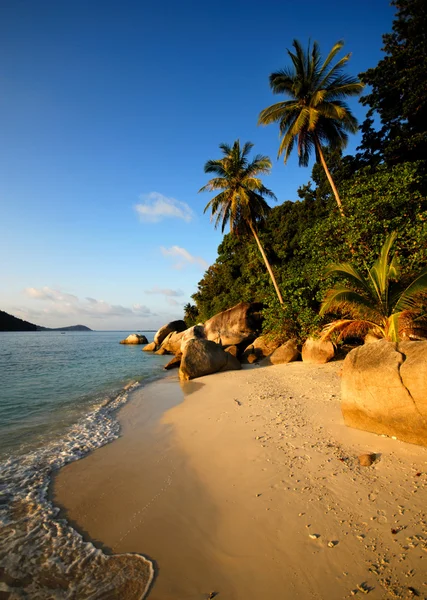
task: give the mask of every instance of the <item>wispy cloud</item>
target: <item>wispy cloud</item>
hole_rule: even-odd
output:
[[[193,219],[194,213],[187,203],[175,199],[171,197],[167,197],[157,192],[150,192],[152,193],[140,195],[141,202],[134,207],[140,217],[141,221],[155,223],[163,220],[167,218],[177,218],[189,222]]]
[[[42,300],[48,300],[54,302],[76,303],[79,299],[74,295],[62,292],[45,286],[45,287],[39,289],[31,287],[24,290],[24,293],[31,298]]]
[[[30,309],[27,313],[36,316],[65,316],[82,317],[100,319],[115,317],[126,317],[133,316],[144,317],[156,315],[147,307],[138,303],[128,307],[121,305],[111,304],[103,300],[98,300],[92,297],[88,297],[81,299],[74,295],[47,287],[41,288],[27,288],[23,291],[29,298],[40,301],[45,305],[39,310]]]
[[[162,253],[165,257],[170,257],[174,259],[174,268],[178,269],[182,269],[188,264],[195,264],[199,266],[204,270],[208,268],[208,264],[203,258],[196,256],[191,255],[186,249],[178,246],[173,246],[169,248],[162,247],[160,248]]]
[[[166,289],[159,288],[158,286],[154,286],[153,288],[149,290],[145,290],[145,293],[150,294],[156,294],[163,295],[169,297],[176,297],[183,296],[184,292],[180,290],[175,290],[164,288]]]

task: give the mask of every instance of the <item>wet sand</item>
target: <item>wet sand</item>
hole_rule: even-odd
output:
[[[175,378],[154,383],[133,392],[130,401],[118,412],[123,436],[85,458],[64,467],[54,480],[54,497],[77,528],[103,548],[115,553],[139,552],[155,561],[157,577],[148,596],[150,600],[203,600],[216,591],[218,600],[337,599],[368,594],[373,599],[427,597],[427,449],[344,427],[339,406],[340,362],[321,366],[293,363],[267,368],[254,367],[205,377],[184,385],[185,398]],[[369,468],[359,466],[357,456],[367,451],[379,454],[377,461]]]

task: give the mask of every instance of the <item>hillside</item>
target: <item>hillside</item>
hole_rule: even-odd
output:
[[[37,331],[37,327],[36,325],[23,320],[13,316],[5,312],[0,310],[0,331]]]
[[[18,318],[5,312],[0,310],[0,331],[92,331],[91,329],[83,325],[79,325],[57,328],[48,328],[36,325]]]

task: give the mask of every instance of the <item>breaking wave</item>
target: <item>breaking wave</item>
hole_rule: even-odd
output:
[[[145,598],[153,579],[154,572],[152,563],[143,556],[136,554],[124,554],[108,555],[88,542],[63,519],[58,518],[59,509],[50,501],[48,493],[52,473],[72,461],[78,460],[92,451],[117,438],[119,434],[119,425],[114,413],[127,401],[129,392],[135,385],[122,392],[111,401],[99,406],[69,429],[65,436],[22,456],[10,457],[0,464],[0,597],[10,600],[141,600]]]

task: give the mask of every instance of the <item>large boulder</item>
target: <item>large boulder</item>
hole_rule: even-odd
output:
[[[427,341],[393,343],[383,340],[377,343],[364,345],[353,350],[347,355],[343,365],[341,394],[342,398],[342,412],[346,425],[359,429],[396,437],[404,441],[427,446]]]
[[[156,351],[157,347],[157,346],[154,342],[150,342],[152,343],[147,344],[142,350],[146,352],[152,352]]]
[[[135,334],[130,334],[128,337],[123,340],[120,341],[120,344],[129,344],[133,345],[140,344],[145,344],[149,343],[145,335]]]
[[[180,354],[175,356],[164,366],[165,371],[166,370],[170,370],[174,368],[179,368],[179,367],[181,363],[181,359],[182,355]]]
[[[242,362],[247,362],[251,363],[264,358],[268,356],[274,352],[279,346],[280,342],[271,340],[266,336],[260,336],[244,350],[242,358]]]
[[[221,371],[241,369],[241,365],[237,358],[230,354],[224,351],[222,347],[214,342],[204,339],[192,338],[186,343],[181,360],[181,363],[179,375],[181,380],[188,380]]]
[[[168,353],[175,354],[179,352],[181,347],[181,340],[184,332],[179,333],[174,331],[168,334],[163,341],[161,345],[161,349],[162,349]]]
[[[313,364],[324,364],[330,361],[335,356],[335,348],[331,341],[325,341],[308,338],[305,342],[302,348],[302,361]]]
[[[169,323],[160,328],[156,333],[154,337],[154,341],[159,347],[168,334],[172,332],[180,332],[184,331],[187,327],[183,320],[178,320]]]
[[[181,344],[180,349],[182,353],[187,343],[191,339],[205,339],[205,332],[203,324],[198,324],[184,331],[181,340]]]
[[[262,361],[262,365],[274,364],[272,365],[283,364],[299,360],[300,356],[300,352],[298,346],[297,340],[291,339],[277,348],[276,350]]]
[[[261,326],[261,319],[260,312],[262,305],[258,303],[242,302],[227,310],[215,315],[205,323],[204,327],[206,338],[224,346],[235,345],[250,342],[256,338]]]

